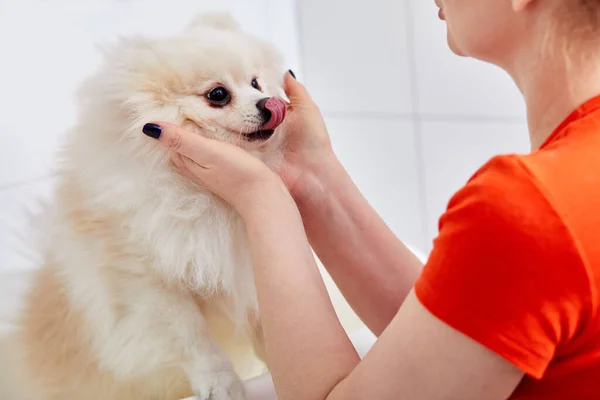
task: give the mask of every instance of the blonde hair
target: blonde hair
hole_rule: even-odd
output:
[[[590,44],[597,45],[600,38],[600,0],[556,0],[556,6],[550,11],[548,15],[550,23],[544,34],[542,42],[542,52],[548,55],[563,57],[568,64],[573,57],[577,59],[586,58],[593,55],[589,52]]]
[[[568,31],[562,33],[571,38],[585,43],[589,41],[595,41],[599,39],[600,27],[600,0],[573,0],[569,1],[565,1],[559,9],[560,17],[561,22],[565,21],[564,25]]]
[[[579,18],[587,23],[587,25],[593,29],[600,29],[600,0],[577,0],[577,13]]]
[[[575,98],[574,93],[575,85],[574,81],[578,79],[574,73],[576,65],[586,65],[597,70],[600,66],[598,59],[599,53],[593,49],[600,44],[600,0],[556,0],[558,4],[553,13],[551,25],[545,34],[542,44],[542,52],[551,57],[561,59],[564,64],[564,68],[571,74],[571,80],[567,85],[565,95]]]

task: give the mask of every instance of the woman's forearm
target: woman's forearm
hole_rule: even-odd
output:
[[[253,210],[245,220],[251,249],[268,362],[279,398],[283,400],[288,399],[325,399],[331,390],[352,371],[359,361],[359,357],[337,318],[308,243],[299,213],[289,194],[273,196],[271,191],[266,203],[268,207]]]
[[[315,173],[307,173],[302,177],[305,193],[294,193],[301,213],[310,243],[321,261],[353,309],[368,327],[378,336],[389,323],[410,291],[422,268],[422,263],[394,234],[367,201],[337,159],[333,156],[328,160],[324,160]]]

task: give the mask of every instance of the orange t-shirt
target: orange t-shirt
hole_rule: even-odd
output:
[[[415,287],[416,294],[424,306],[441,320],[505,358],[527,374],[510,399],[600,400],[600,322],[598,289],[600,285],[600,96],[588,101],[576,110],[559,126],[539,149],[527,155],[509,155],[496,157],[483,166],[451,200],[439,223],[440,230],[429,259]]]

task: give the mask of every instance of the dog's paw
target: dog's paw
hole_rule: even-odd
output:
[[[194,383],[194,392],[197,400],[246,400],[243,383],[235,372],[230,370],[222,370],[220,371],[213,371],[205,373],[198,377]]]

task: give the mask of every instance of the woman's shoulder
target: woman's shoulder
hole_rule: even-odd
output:
[[[532,376],[541,377],[559,347],[571,341],[595,313],[597,292],[581,246],[569,222],[561,213],[544,184],[531,170],[522,156],[511,155],[495,157],[478,170],[466,184],[453,197],[439,223],[439,232],[427,263],[415,287],[419,300],[437,317],[508,359]],[[531,348],[531,343],[537,343],[536,348]]]
[[[530,167],[529,156],[513,155],[495,156],[476,172],[466,184],[452,198],[446,211],[439,220],[439,233],[436,243],[438,250],[453,253],[455,249],[464,248],[463,262],[481,263],[498,266],[506,273],[512,270],[516,272],[534,271],[530,276],[539,279],[549,273],[561,277],[561,284],[570,279],[579,293],[586,298],[596,297],[599,272],[590,267],[586,246],[598,248],[599,240],[596,235],[584,221],[599,218],[595,227],[600,225],[600,214],[594,209],[571,209],[566,199],[575,195],[562,192],[548,184],[547,180],[540,178]],[[585,198],[585,193],[578,193],[576,198]],[[570,184],[578,185],[573,178]]]
[[[560,220],[552,206],[546,189],[544,185],[528,166],[524,156],[511,154],[493,157],[478,170],[472,176],[462,188],[456,192],[449,202],[447,210],[442,219],[456,212],[471,214],[470,220],[480,217],[490,221],[497,217],[510,224],[506,227],[517,230],[521,230],[522,224],[530,222],[534,219],[551,220]]]
[[[445,213],[440,220],[440,228],[444,221],[451,220],[458,214],[460,220],[475,224],[485,223],[488,227],[493,226],[495,231],[516,237],[531,236],[538,243],[552,247],[554,252],[564,252],[575,253],[582,259],[600,266],[600,253],[593,250],[600,247],[600,238],[597,234],[597,228],[600,224],[600,213],[597,206],[600,202],[600,175],[596,172],[600,167],[600,158],[594,156],[595,160],[592,164],[585,162],[586,154],[577,157],[572,154],[572,149],[565,146],[561,148],[535,152],[524,155],[515,154],[496,156],[483,165],[452,198]],[[597,279],[600,284],[600,268]]]

